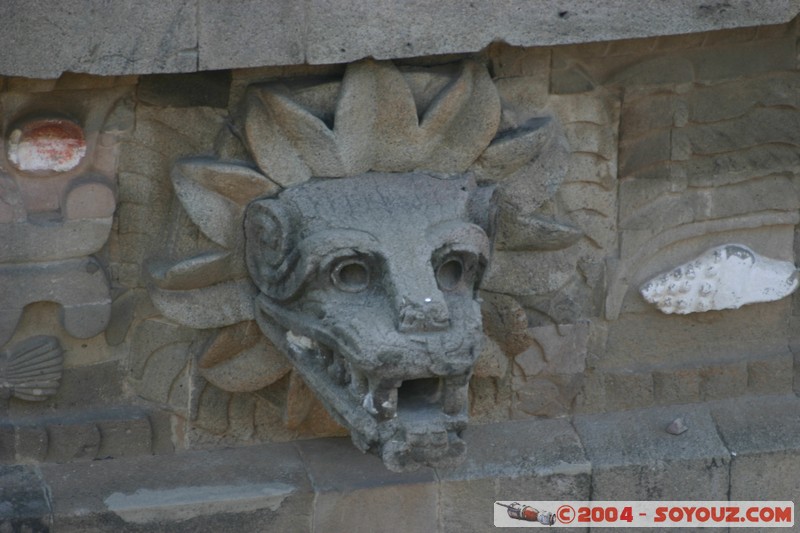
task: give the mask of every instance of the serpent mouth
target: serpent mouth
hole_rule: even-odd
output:
[[[447,466],[460,462],[467,450],[461,436],[468,422],[467,407],[469,375],[419,377],[402,380],[386,380],[355,366],[339,352],[307,337],[294,334],[290,331],[286,333],[288,355],[309,386],[314,390],[335,418],[350,430],[353,442],[363,451],[371,451],[380,455],[389,469],[396,471],[413,470],[421,465],[434,466]]]

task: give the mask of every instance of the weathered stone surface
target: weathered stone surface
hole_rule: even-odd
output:
[[[707,407],[699,406],[659,408],[589,416],[583,415],[575,417],[575,425],[592,466],[592,498],[599,500],[630,500],[727,499],[729,453],[720,439]],[[679,435],[668,434],[664,429],[679,415],[691,429]]]
[[[301,6],[289,1],[266,4],[250,2],[226,10],[204,0],[184,0],[164,5],[153,2],[138,7],[147,15],[138,17],[126,6],[99,10],[98,0],[81,0],[79,8],[71,11],[46,2],[32,7],[16,2],[7,3],[3,14],[3,47],[10,51],[0,65],[1,74],[46,78],[68,71],[109,75],[135,73],[184,72],[263,65],[341,63],[372,56],[378,59],[478,51],[494,41],[503,41],[516,46],[539,46],[701,32],[724,28],[786,23],[797,14],[797,7],[789,0],[769,0],[754,7],[747,4],[705,5],[689,0],[670,3],[644,2],[632,7],[619,1],[590,7],[578,0],[504,4],[495,0],[466,9],[458,2],[402,6],[374,5],[366,18],[363,6],[356,2],[316,2]],[[129,21],[128,31],[120,31],[119,20]],[[269,40],[251,38],[266,32]],[[77,35],[93,35],[92,39],[78,39]],[[361,22],[354,31],[353,20]]]
[[[54,526],[58,531],[76,532],[117,530],[134,531],[242,531],[247,530],[310,531],[312,496],[306,475],[296,453],[290,445],[270,445],[267,449],[256,447],[125,459],[123,476],[116,461],[101,461],[80,465],[43,465],[42,472],[52,494]]]
[[[108,323],[111,305],[108,282],[105,272],[94,258],[87,258],[45,263],[16,265],[0,265],[0,285],[3,294],[2,309],[0,313],[0,344],[5,343],[11,337],[25,306],[33,302],[52,301],[61,305],[62,311],[60,317],[64,328],[72,335],[82,338],[92,337],[102,331]]]
[[[47,3],[34,5],[15,1],[4,3],[0,18],[3,22],[4,47],[9,50],[0,67],[3,74],[43,78],[56,77],[65,71],[105,74],[121,74],[159,72],[183,72],[197,70],[197,38],[196,1],[183,0],[166,4],[154,1],[145,4],[104,6],[92,0],[81,0],[78,4],[71,6]]]
[[[41,401],[56,393],[62,373],[63,361],[63,350],[59,343],[57,338],[49,336],[35,336],[0,351],[0,401],[12,396],[23,400]]]
[[[791,352],[761,360],[749,361],[747,364],[747,380],[748,390],[756,394],[775,394],[788,393],[792,391],[793,379],[793,358]]]
[[[27,466],[0,466],[0,511],[0,528],[9,531],[29,531],[33,533],[47,533],[52,525],[49,500],[46,486],[33,467]]]
[[[441,513],[439,532],[473,532],[486,531],[492,529],[492,517],[486,502],[532,495],[541,500],[586,499],[590,497],[591,465],[585,456],[580,440],[571,425],[564,419],[504,423],[470,427],[466,435],[469,451],[467,460],[456,468],[437,469]]]
[[[800,463],[797,459],[800,436],[800,402],[795,395],[742,398],[712,406],[712,414],[722,437],[731,452],[731,467],[730,500],[768,499],[797,501],[800,496]]]
[[[270,65],[283,65],[306,63],[306,5],[293,2],[282,1],[265,4],[255,0],[250,0],[240,3],[234,8],[209,0],[195,0],[197,7],[197,70],[212,70]]]
[[[334,7],[323,2],[312,3],[308,16],[308,44],[306,60],[311,63],[322,63],[351,61],[369,55],[378,58],[415,56],[433,53],[451,53],[478,50],[502,35],[502,41],[519,46],[549,45],[591,41],[599,41],[708,30],[714,28],[772,23],[789,19],[793,12],[785,2],[770,3],[764,11],[737,5],[724,9],[687,2],[664,4],[653,2],[640,3],[633,9],[622,3],[604,4],[601,10],[577,1],[567,1],[556,5],[547,3],[516,3],[513,8],[492,2],[477,4],[466,9],[460,2],[438,3],[435,15],[416,6],[373,7],[370,11],[373,15],[355,31],[350,24],[352,16],[362,9],[358,2],[339,3]],[[381,35],[381,40],[374,41],[373,35]],[[529,32],[531,27],[537,27],[536,33]]]
[[[327,439],[314,441],[301,441],[296,445],[305,464],[314,489],[317,494],[314,502],[315,532],[347,530],[352,531],[392,531],[398,523],[402,523],[411,530],[432,528],[437,521],[438,498],[433,471],[428,469],[399,474],[386,471],[380,460],[370,455],[359,454],[346,439]],[[359,511],[364,504],[384,509],[386,520],[375,520],[365,517]]]
[[[231,73],[227,71],[204,71],[190,74],[155,74],[140,77],[137,86],[137,97],[139,101],[151,106],[168,107],[192,107],[197,106],[223,108],[228,107],[231,78]]]
[[[10,446],[11,458],[0,458],[2,462],[25,462],[36,461],[67,462],[117,458],[152,454],[153,433],[148,416],[144,411],[133,407],[118,408],[86,409],[57,417],[49,413],[45,417],[38,413],[27,416],[13,418],[9,424],[12,429],[8,441],[2,441]]]

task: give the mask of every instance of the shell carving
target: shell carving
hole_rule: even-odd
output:
[[[11,396],[24,400],[33,401],[41,401],[56,393],[61,379],[63,363],[63,351],[57,339],[50,336],[35,336],[0,352],[0,398],[7,398]]]
[[[729,244],[710,249],[695,259],[650,280],[641,287],[640,291],[645,300],[656,305],[663,312],[669,314],[686,314],[713,310],[736,309],[747,304],[779,300],[791,294],[798,286],[797,270],[794,264],[761,256],[746,246],[739,244]]]

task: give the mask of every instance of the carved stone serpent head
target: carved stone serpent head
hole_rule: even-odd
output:
[[[252,391],[273,383],[288,372],[284,356],[361,449],[378,453],[391,470],[450,464],[462,458],[466,448],[461,436],[468,419],[468,383],[484,341],[478,287],[488,264],[494,239],[507,250],[528,249],[530,242],[547,249],[574,242],[580,233],[557,221],[539,218],[532,212],[554,193],[561,176],[537,156],[564,148],[549,117],[501,118],[501,101],[485,66],[469,61],[432,69],[400,69],[388,62],[365,61],[348,66],[341,81],[286,82],[251,86],[245,94],[242,117],[231,139],[245,147],[253,165],[236,163],[223,154],[216,160],[194,158],[176,163],[171,180],[189,217],[211,241],[224,248],[201,253],[173,264],[153,262],[151,298],[164,315],[194,328],[222,328],[200,352],[199,372],[217,387],[236,392]],[[239,327],[254,319],[267,340],[253,341],[250,326]]]
[[[249,206],[245,220],[247,266],[261,293],[256,300],[256,318],[263,332],[288,355],[308,383],[364,449],[378,446],[386,463],[397,470],[412,462],[439,463],[462,454],[465,448],[459,436],[467,421],[467,385],[482,344],[481,314],[475,293],[491,251],[487,229],[469,213],[476,210],[487,221],[488,199],[469,177],[448,178],[422,173],[385,174],[372,173],[350,178],[312,182],[286,190],[276,198],[257,200]]]

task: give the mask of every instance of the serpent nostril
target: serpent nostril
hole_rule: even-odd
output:
[[[449,314],[445,304],[438,302],[425,302],[421,304],[405,301],[399,312],[399,322],[398,329],[403,332],[412,332],[435,331],[446,329],[449,325]]]

